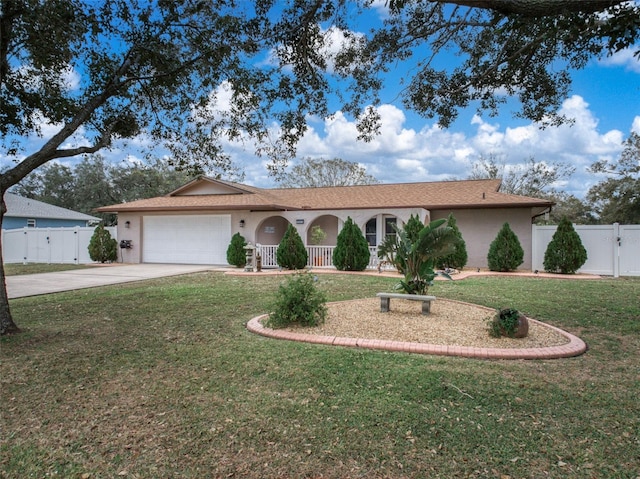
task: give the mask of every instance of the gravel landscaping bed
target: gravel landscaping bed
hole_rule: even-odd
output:
[[[293,327],[286,330],[307,334],[355,338],[362,338],[425,343],[439,345],[467,346],[489,348],[537,348],[563,345],[569,342],[568,338],[554,330],[530,320],[528,337],[522,339],[502,338],[492,338],[488,332],[488,321],[496,312],[492,309],[467,303],[441,299],[431,302],[431,315],[421,315],[421,302],[391,299],[391,311],[384,313],[380,312],[380,301],[377,297],[359,300],[333,303],[328,304],[328,314],[325,323],[318,327],[310,328]]]

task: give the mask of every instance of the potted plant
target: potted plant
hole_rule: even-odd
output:
[[[321,244],[326,238],[328,234],[318,225],[316,225],[311,228],[311,232],[310,239],[312,244],[317,246]],[[323,260],[322,255],[317,255],[314,259],[314,265],[319,266],[323,265]]]
[[[524,338],[528,335],[529,323],[527,317],[516,309],[512,308],[500,308],[490,323],[489,332],[491,336],[496,337]]]

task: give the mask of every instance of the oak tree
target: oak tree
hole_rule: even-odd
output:
[[[367,173],[365,168],[356,163],[347,161],[339,158],[327,159],[316,159],[308,157],[303,159],[298,163],[294,165],[291,169],[279,182],[281,186],[294,188],[311,187],[345,186],[373,184],[378,183],[377,179]]]

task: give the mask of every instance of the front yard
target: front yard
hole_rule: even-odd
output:
[[[429,291],[439,297],[468,301],[492,307],[510,306],[580,336],[591,348],[585,355],[570,359],[541,361],[488,361],[381,352],[271,340],[248,333],[244,323],[268,309],[281,277],[234,277],[216,273],[201,274],[16,300],[11,303],[16,322],[25,333],[1,340],[0,477],[147,478],[170,477],[291,477],[330,478],[363,477],[630,478],[640,477],[640,278],[586,281],[488,277],[438,283]],[[332,300],[368,297],[391,288],[396,280],[380,276],[320,275],[318,284]]]

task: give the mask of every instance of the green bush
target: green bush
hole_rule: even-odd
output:
[[[108,262],[112,262],[117,260],[117,253],[118,243],[104,227],[105,226],[101,224],[96,227],[89,243],[88,250],[91,260],[103,263]]]
[[[587,253],[578,234],[575,230],[571,222],[567,218],[563,218],[560,222],[556,231],[546,249],[543,262],[545,270],[549,272],[558,272],[562,274],[573,274],[587,261]]]
[[[392,265],[400,274],[404,274],[406,265],[404,255],[396,255],[400,248],[398,230],[397,224],[393,226],[397,234],[390,235],[386,235],[384,241],[377,247],[378,257]],[[417,242],[420,232],[425,226],[417,215],[411,215],[409,220],[401,229],[411,243]]]
[[[302,269],[307,265],[308,254],[301,238],[296,229],[293,225],[289,224],[289,225],[276,251],[276,257],[277,263],[280,267],[288,269]]]
[[[458,240],[455,245],[455,251],[448,255],[439,259],[438,264],[440,269],[452,268],[460,270],[464,268],[468,260],[468,256],[466,248],[466,244],[459,229],[455,218],[453,214],[449,214],[447,221],[447,224],[453,231]]]
[[[500,308],[490,322],[489,329],[490,336],[498,338],[503,336],[513,338],[522,338],[527,336],[528,332],[528,319],[521,313],[517,310],[512,308]]]
[[[246,251],[244,248],[247,244],[244,237],[239,233],[235,233],[232,237],[229,245],[227,249],[226,255],[227,261],[229,265],[234,265],[237,267],[244,267],[246,263]]]
[[[411,215],[409,219],[403,228],[408,238],[412,242],[417,242],[420,233],[425,226],[425,224],[420,220],[418,214],[414,215]]]
[[[279,286],[277,298],[273,306],[273,311],[270,315],[265,325],[272,328],[282,328],[294,324],[313,327],[323,323],[327,313],[325,294],[318,290],[315,285],[316,278],[308,273],[294,275],[288,279],[287,283]]]
[[[347,271],[363,271],[369,265],[370,254],[368,242],[359,227],[358,227],[349,216],[338,236],[336,246],[333,255],[333,261],[334,265],[338,270]]]
[[[490,246],[487,257],[489,269],[492,271],[506,272],[516,270],[518,266],[522,264],[524,259],[524,253],[517,235],[511,229],[508,223],[505,223]]]

